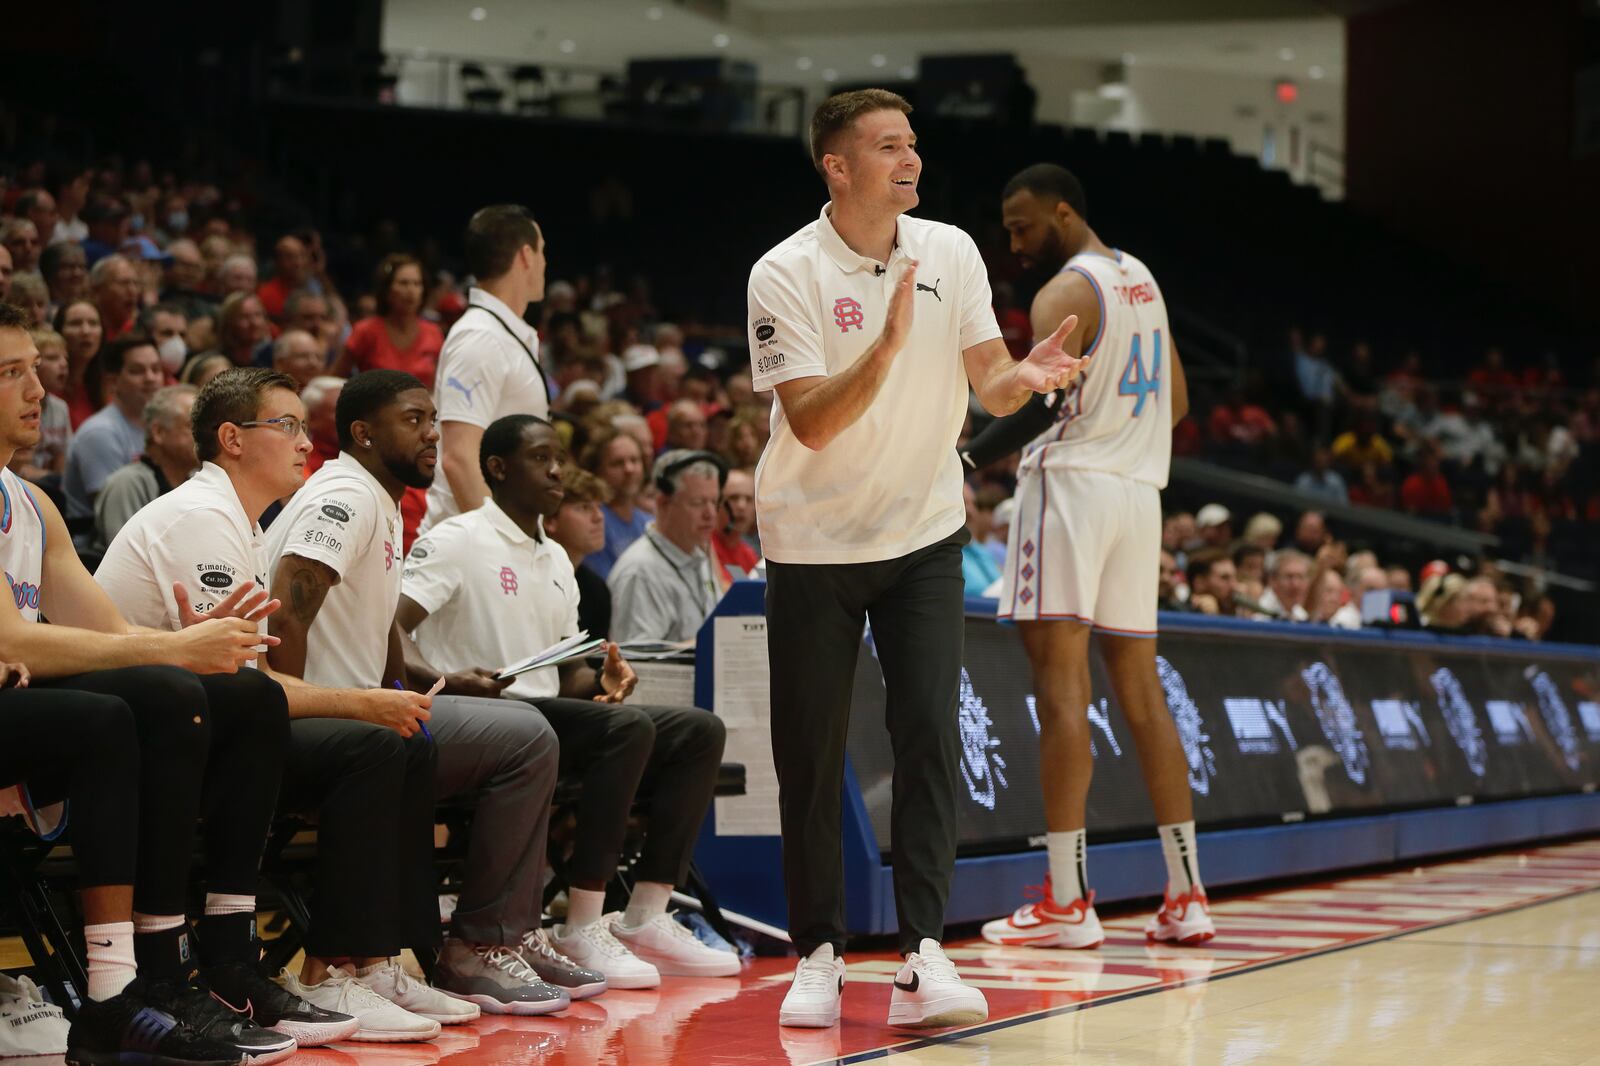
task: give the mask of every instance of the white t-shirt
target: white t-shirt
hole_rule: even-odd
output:
[[[481,288],[471,289],[468,308],[452,326],[442,348],[435,376],[434,397],[440,424],[452,421],[486,428],[496,420],[514,413],[548,417],[549,398],[545,382],[535,361],[539,351],[538,333],[505,303]],[[427,494],[427,510],[418,532],[426,532],[439,522],[459,512],[443,462],[442,440],[436,477]]]
[[[412,635],[422,653],[433,666],[448,674],[480,666],[496,671],[578,633],[579,590],[573,566],[565,550],[547,536],[537,540],[529,536],[490,499],[475,511],[452,517],[415,541],[404,563],[403,593],[430,613]],[[550,667],[520,675],[505,692],[517,698],[546,698],[559,695],[559,668]]]
[[[956,227],[902,215],[898,221],[896,246],[886,266],[853,252],[833,229],[826,206],[820,217],[768,252],[753,268],[747,293],[754,388],[767,391],[788,380],[839,374],[851,367],[882,333],[890,296],[908,258],[919,261],[912,330],[876,399],[862,417],[819,451],[808,450],[794,435],[780,402],[772,406],[772,435],[755,474],[759,534],[766,557],[782,563],[856,563],[898,558],[950,536],[963,525],[962,470],[955,446],[966,414],[968,390],[962,351],[1001,334],[994,315],[986,268],[972,239]]]
[[[41,513],[26,483],[8,468],[0,468],[0,563],[17,610],[25,621],[38,622],[42,593],[42,563],[45,546],[45,529]]]
[[[304,680],[328,687],[370,688],[382,685],[388,654],[388,638],[401,591],[400,518],[397,503],[361,464],[344,453],[320,467],[290,501],[267,533],[267,552],[274,573],[285,553],[320,562],[332,569],[341,580],[329,590],[308,633]]]
[[[194,611],[204,614],[248,580],[267,590],[270,576],[261,528],[245,512],[227,472],[208,461],[189,480],[136,512],[113,539],[94,576],[128,622],[153,629],[176,630],[182,626],[172,589],[174,582],[183,582]],[[258,628],[265,634],[268,622],[262,618]]]
[[[1094,355],[1094,363],[1073,385],[1059,409],[1057,421],[1024,450],[1024,465],[1089,470],[1118,475],[1162,489],[1168,484],[1172,431],[1171,391],[1167,386],[1173,343],[1164,298],[1149,269],[1133,255],[1118,251],[1113,259],[1094,253],[1077,254],[1062,268],[1086,277],[1097,295],[1101,319],[1097,334],[1085,342],[1084,356]]]

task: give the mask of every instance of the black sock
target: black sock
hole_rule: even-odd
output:
[[[134,936],[135,957],[141,977],[157,980],[185,977],[194,971],[194,946],[187,922],[171,929],[154,932],[136,932]]]
[[[198,920],[197,929],[203,958],[207,964],[213,965],[221,963],[242,961],[254,965],[260,962],[260,950],[256,935],[256,916],[254,911],[222,915],[204,915]]]

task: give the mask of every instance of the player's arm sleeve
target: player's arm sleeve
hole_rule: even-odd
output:
[[[762,261],[752,270],[748,290],[748,325],[753,387],[758,391],[769,391],[785,381],[828,375],[823,346],[812,312],[800,288],[789,274],[771,262]]]
[[[435,386],[439,423],[453,421],[485,428],[491,423],[503,382],[494,356],[498,353],[498,338],[484,330],[473,327],[462,328],[458,325],[446,341],[440,361],[440,374]],[[519,347],[518,355],[526,359]]]
[[[1055,421],[1064,399],[1066,389],[1046,394],[1035,394],[1016,412],[993,419],[971,438],[960,454],[968,470],[977,470],[1020,450],[1043,432]]]
[[[377,518],[370,498],[351,491],[335,489],[320,493],[303,504],[298,495],[292,506],[293,514],[281,516],[279,520],[291,519],[292,523],[281,551],[281,555],[292,555],[324,564],[342,580],[360,548],[371,543]]]
[[[962,233],[960,243],[960,268],[962,272],[959,349],[963,352],[976,345],[1002,336],[993,308],[993,299],[986,266],[975,244],[967,234]]]
[[[436,612],[451,600],[459,590],[464,559],[458,558],[459,539],[453,530],[441,525],[414,543],[406,558],[402,575],[402,593],[429,614]]]

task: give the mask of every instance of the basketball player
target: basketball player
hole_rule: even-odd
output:
[[[776,391],[771,440],[756,474],[757,517],[768,564],[767,604],[773,750],[778,778],[789,930],[802,957],[778,1018],[782,1025],[819,1028],[837,1024],[845,970],[840,796],[853,677],[864,624],[870,620],[886,687],[886,714],[895,760],[892,813],[894,884],[903,965],[895,976],[888,1023],[919,1028],[973,1023],[988,1016],[983,993],[964,984],[939,945],[955,854],[959,754],[957,703],[963,635],[961,548],[967,537],[956,441],[964,420],[969,384],[991,412],[1014,412],[1033,392],[1053,392],[1074,378],[1081,361],[1061,348],[1077,321],[1065,316],[1021,362],[1011,359],[995,319],[986,268],[971,238],[957,228],[904,215],[918,205],[919,158],[904,99],[876,89],[838,94],[821,104],[811,121],[810,152],[831,197],[819,216],[766,254],[752,270],[748,292],[755,389]]]
[[[984,938],[998,944],[1090,948],[1104,940],[1085,875],[1085,810],[1093,766],[1086,709],[1090,702],[1089,635],[1097,632],[1114,691],[1130,725],[1156,813],[1169,878],[1162,906],[1145,930],[1151,939],[1193,944],[1215,935],[1199,874],[1187,764],[1156,673],[1156,605],[1161,525],[1159,493],[1169,479],[1171,426],[1187,412],[1187,390],[1160,289],[1144,263],[1103,243],[1086,221],[1085,195],[1078,181],[1062,167],[1041,163],[1021,171],[1005,188],[1001,212],[1021,262],[1054,271],[1033,302],[1032,321],[1036,336],[1071,314],[1083,325],[1066,343],[1069,351],[1092,359],[1095,368],[1057,396],[1041,397],[1012,418],[999,420],[970,442],[966,458],[977,468],[1015,449],[1017,438],[1032,438],[1019,469],[1016,516],[1011,529],[998,615],[1015,621],[1033,669],[1038,703],[1049,872],[1040,899],[984,926]]]

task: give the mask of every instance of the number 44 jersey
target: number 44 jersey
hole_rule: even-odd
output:
[[[1173,349],[1165,302],[1154,277],[1142,261],[1122,251],[1110,258],[1088,252],[1072,257],[1061,271],[1080,274],[1092,287],[1100,306],[1099,331],[1085,340],[1084,353],[1093,357],[1089,368],[1067,391],[1054,424],[1031,443],[1024,453],[1024,466],[1095,471],[1119,475],[1160,488],[1166,487],[1170,467],[1172,418],[1167,376]]]

